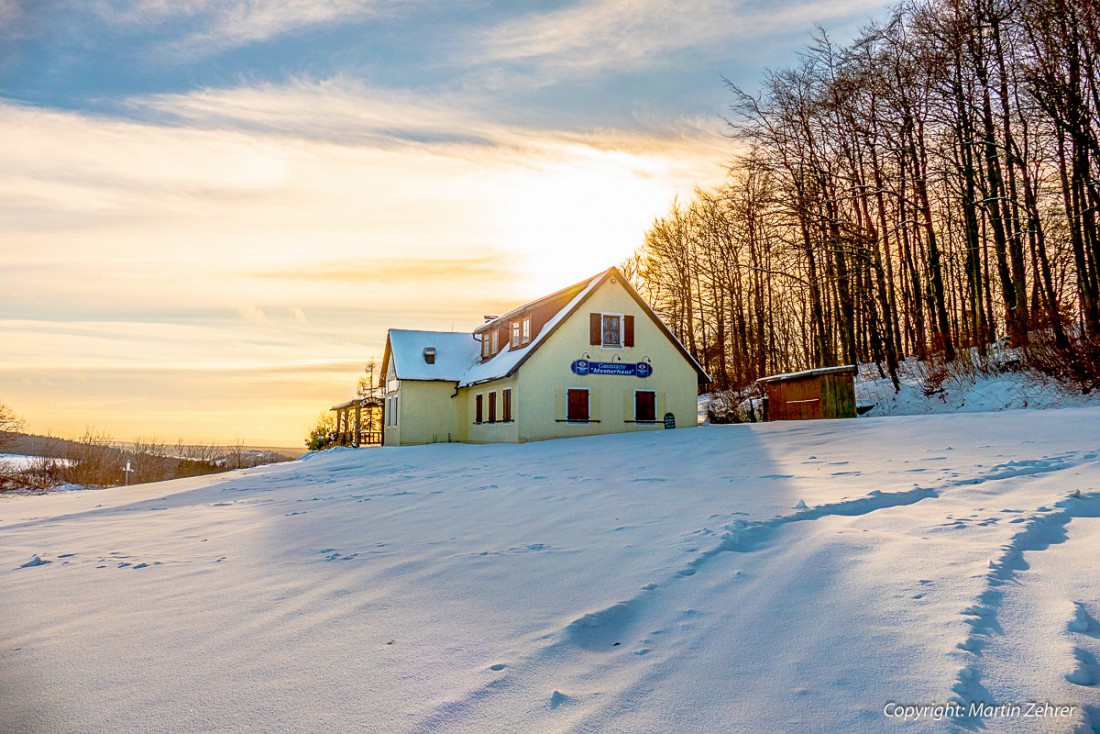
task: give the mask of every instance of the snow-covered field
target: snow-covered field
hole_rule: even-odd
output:
[[[439,445],[400,449],[335,450],[286,464],[155,485],[0,499],[0,732],[352,732],[666,732],[1095,731],[1100,724],[1100,408],[1069,409],[725,426],[503,446]],[[904,707],[974,700],[1003,706],[972,718],[967,710],[926,709],[903,723]],[[1030,701],[1067,708],[1029,710]]]
[[[46,464],[63,465],[69,465],[71,461],[61,458],[53,458],[5,453],[0,453],[0,467],[13,471],[24,471],[38,465]]]

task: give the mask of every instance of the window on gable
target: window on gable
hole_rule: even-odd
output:
[[[567,406],[566,420],[572,422],[588,422],[590,419],[589,408],[589,389],[574,389],[567,389]]]
[[[487,358],[490,354],[490,344],[488,340],[485,335],[482,335],[482,339],[481,350],[482,358]]]
[[[602,345],[616,347],[622,346],[621,333],[622,319],[620,315],[606,314],[602,314]]]
[[[635,393],[635,421],[656,421],[656,395],[655,391],[649,390],[637,390]]]
[[[475,423],[480,424],[483,422],[483,395],[478,393],[475,397]]]
[[[512,388],[504,388],[501,393],[502,401],[502,421],[506,422],[510,422],[513,420],[512,415]]]
[[[496,391],[491,391],[488,395],[488,423],[496,423],[497,411]]]
[[[514,348],[518,347],[520,343],[520,326],[519,322],[512,322],[511,327],[511,346]]]
[[[624,318],[622,314],[606,313],[591,313],[590,318],[590,344],[594,346],[601,346],[607,348],[620,348],[624,346],[623,331]]]
[[[499,352],[499,331],[495,328],[491,333],[491,346],[490,353],[494,355]]]
[[[531,321],[530,316],[522,320],[522,343],[526,344],[530,341],[531,337]]]

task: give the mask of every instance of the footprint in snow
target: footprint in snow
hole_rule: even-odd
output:
[[[52,561],[43,559],[36,553],[30,560],[20,565],[19,568],[28,568],[46,565],[47,564],[52,563]]]
[[[1065,677],[1068,682],[1081,686],[1092,686],[1100,682],[1100,666],[1095,655],[1083,648],[1074,648],[1074,654],[1077,661],[1077,667]]]
[[[496,663],[489,666],[489,670],[496,672],[503,671],[508,666],[503,663]]]
[[[1067,629],[1071,632],[1087,635],[1091,637],[1100,637],[1100,623],[1089,614],[1083,603],[1079,602],[1074,602],[1075,606],[1075,611],[1073,619],[1067,625]]]

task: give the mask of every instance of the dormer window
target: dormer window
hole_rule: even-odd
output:
[[[523,344],[529,343],[531,339],[531,321],[530,317],[525,317],[522,322],[522,334],[521,339]]]
[[[511,344],[512,348],[518,347],[520,343],[520,322],[511,322]]]
[[[490,346],[488,338],[483,334],[482,341],[481,350],[481,354],[483,359],[489,357],[490,353]]]
[[[491,337],[490,354],[494,355],[499,352],[499,331],[495,328],[491,333]]]

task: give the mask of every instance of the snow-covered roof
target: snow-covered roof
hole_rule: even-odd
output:
[[[488,361],[472,365],[463,376],[459,386],[462,387],[501,378],[509,374],[529,354],[538,348],[556,328],[558,324],[582,302],[602,280],[603,273],[591,279],[584,288],[549,320],[544,325],[532,341],[524,346],[514,349],[508,344],[496,355]]]
[[[837,374],[856,374],[858,368],[853,365],[829,367],[812,369],[763,377],[757,380],[758,383],[767,383],[818,376]]]
[[[477,363],[480,357],[480,344],[471,333],[459,332],[443,332],[391,329],[388,333],[388,351],[398,379],[423,380],[460,381],[467,370]],[[430,364],[425,360],[424,353],[425,348],[435,348],[434,364]]]
[[[612,274],[622,277],[616,268],[611,268],[580,283],[520,307],[479,327],[474,334],[390,329],[387,353],[393,359],[398,379],[453,381],[464,387],[508,377],[553,334],[562,321],[569,317]],[[485,362],[480,361],[480,342],[474,335],[515,315],[582,286],[580,290],[541,327],[530,343],[515,349],[507,341],[501,351]],[[698,363],[623,278],[623,285],[667,337],[694,367],[703,382],[710,382],[710,378]],[[425,362],[423,352],[429,346],[436,347],[436,364],[430,365]]]

